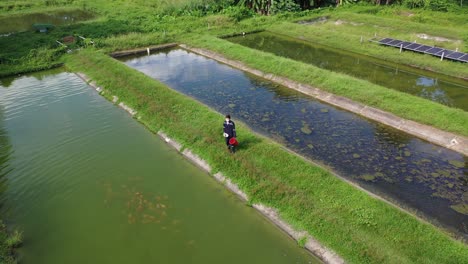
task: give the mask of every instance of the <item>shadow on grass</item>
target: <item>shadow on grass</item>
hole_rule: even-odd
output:
[[[247,150],[252,147],[261,142],[262,141],[258,138],[254,138],[250,137],[244,138],[240,137],[239,139],[238,137],[239,143],[240,144],[236,147],[236,151],[240,151]]]

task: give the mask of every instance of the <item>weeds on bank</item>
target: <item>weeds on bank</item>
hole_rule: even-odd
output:
[[[0,220],[0,263],[9,264],[13,264],[17,263],[14,257],[14,250],[22,244],[23,238],[22,233],[17,230],[13,231],[11,234],[6,230],[6,226]]]

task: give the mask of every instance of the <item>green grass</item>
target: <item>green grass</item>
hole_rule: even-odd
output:
[[[226,149],[218,130],[223,116],[207,107],[175,91],[137,71],[97,51],[87,50],[67,57],[66,65],[73,71],[84,72],[106,90],[105,96],[109,98],[114,95],[137,111],[141,121],[153,132],[162,130],[209,162],[215,172],[220,171],[236,183],[249,195],[250,203],[261,203],[277,208],[281,216],[297,228],[306,230],[323,244],[332,249],[351,263],[459,263],[468,261],[468,248],[462,243],[453,239],[431,225],[423,223],[383,202],[375,199],[342,181],[323,169],[315,166],[299,157],[284,150],[281,146],[255,134],[243,124],[238,124],[238,134],[242,142],[236,155],[226,155],[221,152]]]
[[[443,130],[452,132],[466,136],[468,136],[468,113],[460,109],[455,109],[421,98],[373,84],[369,82],[345,75],[321,69],[315,66],[252,49],[220,39],[210,36],[189,36],[181,40],[181,41],[197,47],[209,49],[217,52],[225,56],[230,59],[242,61],[249,66],[264,71],[264,72],[286,77],[296,81],[302,82],[332,93],[352,99],[358,102],[390,112],[398,116],[436,127]]]
[[[20,232],[16,230],[11,233],[11,234],[7,232],[6,227],[0,220],[0,263],[5,264],[13,264],[17,263],[14,256],[14,249],[19,246],[22,242],[23,237],[21,232]]]

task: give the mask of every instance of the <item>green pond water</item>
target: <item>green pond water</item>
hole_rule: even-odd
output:
[[[227,40],[252,48],[275,54],[276,55],[312,64],[321,68],[347,74],[386,87],[414,95],[449,106],[459,108],[468,111],[468,82],[458,79],[449,77],[395,64],[388,63],[383,61],[340,51],[316,44],[287,37],[268,32],[261,32],[259,33],[251,34],[229,38]],[[435,58],[434,63],[439,62]]]
[[[81,10],[72,10],[68,11],[62,11],[39,13],[26,14],[3,17],[0,16],[0,34],[5,34],[24,31],[33,30],[33,24],[37,23],[42,24],[53,24],[54,26],[71,24],[76,22],[88,20],[94,17],[94,15],[88,12]]]
[[[2,80],[0,90],[0,216],[9,226],[24,230],[24,246],[18,251],[21,263],[47,264],[60,263],[254,263],[318,263],[315,259],[286,235],[251,208],[245,205],[209,176],[187,161],[123,111],[100,96],[72,73],[56,71]]]
[[[218,62],[179,48],[174,48],[148,55],[121,58],[128,66],[136,69],[205,104],[222,113],[230,113],[235,120],[241,120],[254,130],[284,145],[298,153],[321,164],[370,191],[418,214],[438,225],[446,228],[468,239],[468,157],[445,148],[432,144],[413,136],[322,102],[293,90],[251,75]],[[239,141],[242,145],[242,133],[238,133]]]

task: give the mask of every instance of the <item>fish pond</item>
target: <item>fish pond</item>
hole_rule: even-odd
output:
[[[20,262],[25,264],[84,263],[310,263],[319,263],[316,259],[252,208],[247,206],[208,175],[187,161],[125,112],[100,96],[74,74],[59,70],[0,80],[0,217],[11,227],[18,228],[24,232],[24,244],[19,250]]]
[[[6,34],[26,31],[33,30],[33,24],[51,24],[55,26],[72,24],[78,22],[88,20],[94,18],[94,14],[86,11],[80,10],[66,10],[62,11],[48,12],[14,15],[4,16],[5,17],[0,16],[0,34]]]
[[[300,154],[338,173],[342,176],[383,197],[463,236],[468,236],[468,158],[458,153],[422,140],[397,130],[321,102],[302,94],[204,57],[179,48],[175,48],[146,56],[120,58],[129,66],[165,83],[174,89],[194,98],[222,113],[230,113],[235,120],[240,120],[256,131],[273,139]],[[242,133],[238,133],[239,140],[242,145]]]
[[[356,54],[345,52],[308,42],[279,35],[267,31],[259,33],[250,34],[228,38],[229,41],[248,47],[317,66],[321,68],[347,74],[386,87],[414,95],[452,107],[460,108],[468,112],[468,82],[466,81],[395,64],[384,62],[380,60]]]

